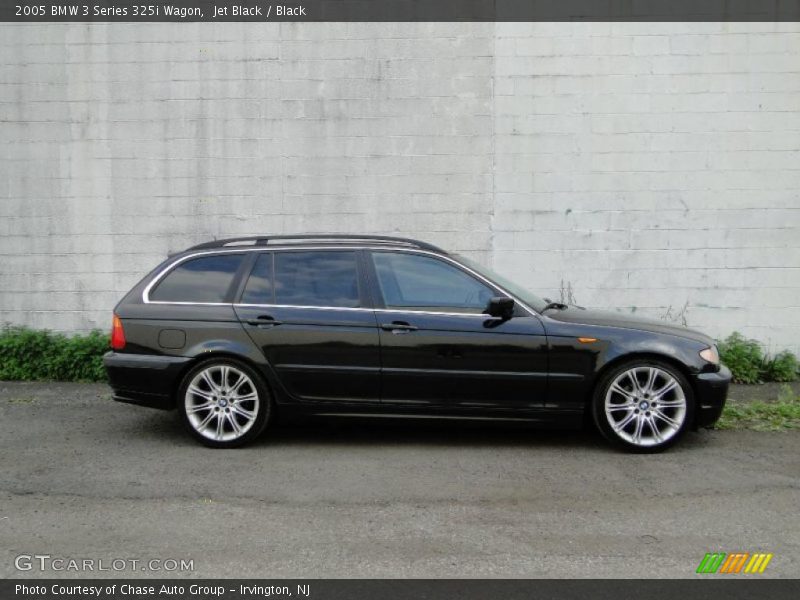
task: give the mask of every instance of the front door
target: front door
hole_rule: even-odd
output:
[[[368,296],[362,281],[359,253],[347,250],[277,250],[259,255],[235,309],[246,331],[262,351],[286,391],[297,401],[378,402],[380,393],[379,336],[374,314],[366,305]]]
[[[539,408],[544,405],[547,386],[547,343],[544,329],[539,319],[520,307],[513,319],[503,320],[482,314],[490,297],[504,295],[488,283],[454,263],[439,257],[412,252],[388,251],[371,251],[371,278],[377,302],[376,314],[380,333],[382,373],[382,399],[383,403],[499,408]]]

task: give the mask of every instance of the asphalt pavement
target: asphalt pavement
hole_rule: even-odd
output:
[[[176,415],[112,402],[106,385],[0,383],[0,577],[361,577],[692,577],[706,551],[770,552],[775,555],[762,577],[795,577],[800,571],[800,433],[704,431],[689,434],[679,446],[661,455],[642,456],[619,453],[591,432],[547,432],[518,427],[424,422],[314,421],[269,429],[256,445],[222,452],[197,445],[182,429]],[[98,561],[192,560],[192,571],[164,572],[126,566],[120,571],[40,570],[36,559],[17,561],[19,555]]]

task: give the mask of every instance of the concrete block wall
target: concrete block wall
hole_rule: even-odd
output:
[[[168,253],[212,237],[305,231],[372,232],[416,236],[467,254],[553,298],[569,289],[578,303],[681,320],[719,336],[737,329],[775,348],[799,349],[800,315],[800,24],[532,24],[454,23],[243,25],[239,24],[37,24],[0,27],[0,321],[71,332],[108,326],[110,311],[121,294]]]
[[[499,24],[496,29],[494,90],[495,182],[492,257],[496,268],[554,296],[572,294],[577,303],[676,320],[723,337],[735,329],[771,347],[797,350],[800,331],[800,24],[692,23],[582,23],[573,24]]]

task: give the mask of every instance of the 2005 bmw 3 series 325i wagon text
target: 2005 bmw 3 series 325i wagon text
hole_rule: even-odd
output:
[[[193,247],[164,261],[139,283],[118,303],[113,318],[111,350],[104,359],[116,400],[163,409],[178,409],[189,432],[206,446],[231,447],[251,442],[279,412],[342,416],[398,416],[514,420],[562,426],[580,426],[589,418],[607,439],[633,452],[660,451],[675,443],[688,429],[712,425],[720,417],[731,377],[710,337],[687,328],[543,300],[482,266],[423,242],[382,236],[298,235],[218,240]]]

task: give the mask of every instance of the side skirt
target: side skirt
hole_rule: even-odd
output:
[[[279,405],[279,412],[282,418],[320,417],[327,419],[391,419],[415,421],[456,421],[517,424],[523,425],[565,429],[581,428],[583,424],[583,411],[553,410],[546,409],[534,410],[508,410],[498,409],[489,411],[457,410],[450,410],[439,408],[422,409],[418,406],[404,408],[382,405],[367,405],[357,404],[332,406],[324,404],[315,406],[290,404]]]

